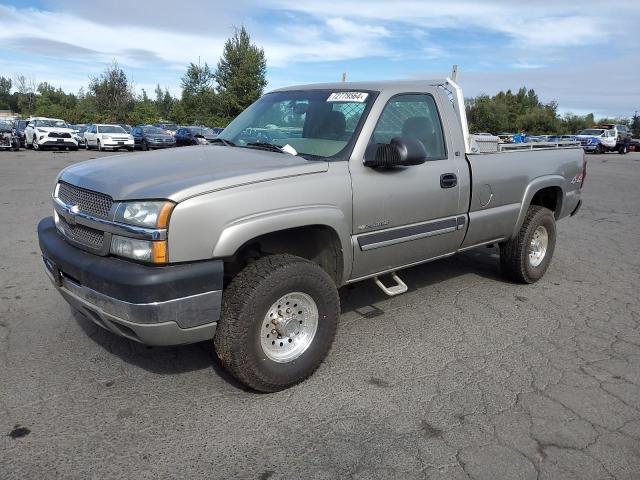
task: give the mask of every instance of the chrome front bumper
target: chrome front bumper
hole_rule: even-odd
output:
[[[45,271],[57,290],[70,305],[96,324],[116,334],[144,344],[153,345],[174,345],[194,343],[212,339],[216,330],[217,322],[208,323],[189,328],[181,328],[180,324],[190,323],[190,319],[219,318],[222,292],[216,291],[160,302],[139,304],[118,300],[76,283],[66,277],[61,272],[57,272],[58,279],[50,269],[45,258]]]

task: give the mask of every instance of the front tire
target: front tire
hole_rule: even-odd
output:
[[[143,140],[141,144],[141,149],[144,151],[148,151],[149,149],[148,142],[147,144],[146,140]]]
[[[306,379],[317,369],[328,353],[334,338],[340,313],[340,304],[336,285],[328,274],[318,265],[302,258],[291,255],[272,255],[260,259],[244,268],[232,281],[223,294],[223,309],[214,340],[216,352],[222,363],[237,379],[254,390],[265,392],[273,392],[285,389]]]
[[[523,224],[515,238],[500,245],[500,260],[503,271],[511,279],[516,282],[529,284],[538,281],[545,273],[553,256],[556,240],[556,230],[554,214],[548,209],[540,206],[531,205],[528,210]]]
[[[32,142],[32,148],[36,151],[40,150],[40,147],[37,141],[37,139],[34,134],[34,136]]]
[[[101,151],[103,150],[101,145],[100,140],[97,140],[96,146],[97,150],[97,151]]]

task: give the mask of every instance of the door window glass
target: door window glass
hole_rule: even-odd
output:
[[[398,137],[412,138],[421,141],[425,147],[428,160],[446,159],[446,151],[444,137],[441,123],[434,99],[431,95],[423,94],[405,94],[393,97],[386,105],[379,119],[370,141],[374,143],[390,143],[391,139]]]

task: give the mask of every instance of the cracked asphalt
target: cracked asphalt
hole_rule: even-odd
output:
[[[402,296],[388,299],[369,281],[341,291],[343,313],[334,348],[313,378],[285,392],[267,395],[245,391],[221,370],[209,343],[176,348],[148,348],[105,332],[73,312],[47,282],[41,264],[35,231],[37,221],[51,212],[49,197],[56,173],[64,166],[98,153],[0,152],[0,477],[4,479],[43,478],[131,478],[366,479],[640,479],[640,301],[638,297],[640,220],[640,154],[590,156],[582,212],[559,223],[555,257],[544,279],[532,286],[515,285],[501,278],[495,249],[483,249],[401,272],[411,290]]]

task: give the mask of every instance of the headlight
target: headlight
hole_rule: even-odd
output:
[[[110,140],[111,138],[111,136],[107,135],[103,135],[103,139],[106,139]]]
[[[167,245],[166,241],[148,241],[113,235],[111,242],[111,247],[110,251],[115,255],[128,258],[139,261],[154,263],[165,263],[168,261],[167,250]]]
[[[167,228],[170,215],[175,205],[174,203],[166,201],[142,201],[138,202],[129,202],[121,203],[116,210],[115,221],[138,226],[153,228]]]

